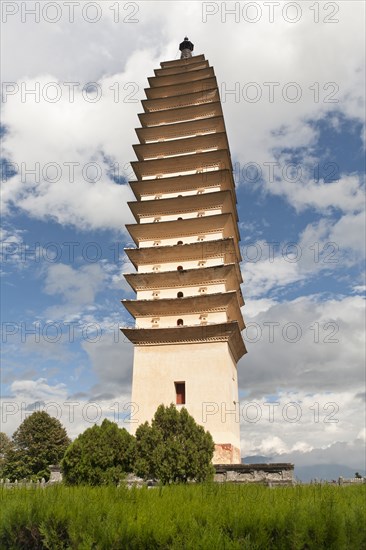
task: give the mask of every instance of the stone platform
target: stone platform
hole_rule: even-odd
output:
[[[259,463],[257,464],[218,464],[214,465],[215,469],[214,481],[222,483],[228,482],[241,483],[254,483],[270,485],[291,485],[295,484],[294,473],[294,465],[290,463]]]

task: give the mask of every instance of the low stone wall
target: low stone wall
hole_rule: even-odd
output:
[[[228,464],[215,465],[215,472],[214,481],[222,483],[228,482],[241,483],[257,483],[269,485],[292,485],[295,483],[294,474],[294,465],[289,463],[264,464]]]
[[[50,479],[46,482],[44,478],[38,481],[34,481],[27,479],[23,479],[11,481],[8,479],[0,479],[0,484],[7,486],[18,486],[16,485],[25,486],[40,486],[53,485],[54,483],[58,483],[62,482],[62,474],[60,466],[54,465],[49,465],[50,475]]]
[[[223,483],[227,482],[240,483],[252,483],[265,484],[270,486],[275,485],[292,485],[295,483],[294,476],[294,465],[289,463],[276,463],[274,464],[226,464],[214,465],[215,469],[214,482]],[[21,486],[34,487],[38,486],[42,487],[49,486],[62,481],[62,475],[59,467],[54,466],[50,467],[51,475],[48,483],[43,479],[37,482],[33,482],[25,479],[13,481],[1,479],[0,483],[6,486]],[[150,480],[146,481],[132,474],[128,474],[121,483],[126,484],[128,488],[145,486],[152,487],[158,485],[157,480]],[[366,482],[365,478],[360,479],[344,480],[340,477],[339,484],[362,483]]]
[[[338,484],[341,485],[353,485],[366,484],[366,477],[361,477],[347,478],[339,477],[338,480]]]
[[[47,483],[43,477],[42,480],[35,481],[26,479],[16,480],[12,481],[8,479],[0,479],[0,485],[4,487],[29,487],[27,488],[44,487],[51,485],[48,481]]]

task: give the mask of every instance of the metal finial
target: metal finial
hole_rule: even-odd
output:
[[[183,42],[179,44],[179,48],[181,52],[181,59],[189,58],[192,57],[192,52],[194,48],[194,44],[193,43],[189,41],[188,37],[185,37]]]

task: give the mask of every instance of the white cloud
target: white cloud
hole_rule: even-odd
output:
[[[136,271],[133,265],[127,257],[124,257],[122,260],[121,265],[119,266],[109,264],[111,268],[110,274],[111,278],[110,284],[111,288],[117,289],[126,293],[131,293],[133,288],[129,285],[123,275],[129,273],[133,273]]]
[[[325,301],[319,296],[308,296],[281,303],[276,303],[268,309],[252,317],[244,313],[247,329],[244,335],[249,353],[239,362],[239,385],[253,398],[276,393],[282,389],[291,390],[295,388],[308,392],[334,392],[340,390],[358,392],[364,376],[365,353],[364,336],[364,300],[361,296],[341,297]]]
[[[119,330],[117,324],[113,324],[113,330],[105,331],[103,337],[97,342],[88,342],[84,341],[82,345],[84,351],[88,354],[93,371],[97,377],[98,382],[94,387],[89,390],[93,395],[101,395],[108,394],[113,396],[123,393],[130,394],[132,379],[133,347],[132,345]]]
[[[251,302],[260,300],[268,300],[268,292],[280,294],[283,290],[296,283],[300,285],[312,278],[318,276],[321,271],[334,272],[360,264],[364,260],[366,248],[364,235],[366,227],[365,216],[365,211],[354,214],[347,213],[338,218],[324,218],[317,222],[308,224],[299,236],[298,242],[293,243],[289,242],[278,243],[262,241],[241,245],[243,258],[242,271],[244,282],[243,290],[248,302],[248,308],[252,307]]]
[[[353,293],[356,294],[364,294],[366,290],[366,285],[355,285],[353,288]]]
[[[51,399],[56,399],[58,400],[66,397],[66,388],[64,384],[58,384],[52,387],[47,384],[47,380],[43,378],[36,380],[21,380],[13,382],[10,389],[19,396],[19,398],[28,400],[31,399],[35,401],[45,401]]]
[[[51,264],[48,268],[44,289],[46,293],[51,295],[56,294],[61,294],[66,301],[72,302],[79,306],[94,302],[96,292],[100,289],[105,278],[105,274],[100,264],[85,265],[77,269],[65,264]]]
[[[344,215],[330,230],[329,239],[339,244],[340,248],[351,253],[361,261],[365,256],[365,240],[364,236],[366,227],[365,212],[361,212],[355,215]]]
[[[14,269],[23,270],[27,267],[27,263],[25,260],[27,248],[24,243],[24,238],[25,230],[18,229],[7,224],[7,225],[0,229],[0,255],[2,266],[2,275],[7,274],[7,268]]]
[[[273,306],[277,303],[274,299],[262,298],[258,299],[252,298],[245,305],[244,311],[246,318],[253,318],[260,313],[266,312]]]
[[[72,8],[59,2],[61,20],[55,23],[47,23],[47,18],[55,17],[55,10],[52,14],[52,7],[35,23],[35,15],[26,15],[24,9],[32,9],[31,5],[19,6],[19,11],[13,16],[9,16],[3,27],[4,38],[7,48],[12,51],[12,60],[5,56],[2,70],[5,81],[16,80],[35,76],[44,71],[52,72],[65,81],[82,81],[87,82],[97,80],[102,71],[111,74],[126,63],[131,48],[121,48],[121,26],[123,38],[128,44],[136,44],[136,40],[142,41],[135,29],[140,27],[133,23],[122,23],[131,10],[124,10],[121,5],[119,23],[114,21],[114,11],[110,8],[114,3],[113,1],[99,0],[102,16],[99,22],[87,22],[97,16],[93,8],[83,13],[83,4],[75,4],[73,17],[68,16]],[[23,44],[27,44],[26,56]],[[22,12],[26,22],[21,21]],[[18,41],[21,32],[22,42]]]
[[[61,298],[61,302],[50,305],[42,312],[38,312],[38,317],[47,320],[56,321],[77,322],[85,325],[89,323],[104,327],[110,326],[118,320],[114,317],[117,310],[120,318],[126,315],[125,309],[118,307],[118,295],[115,301],[111,302],[107,292],[118,290],[121,294],[119,298],[133,292],[122,274],[134,270],[132,264],[127,260],[116,260],[113,264],[104,259],[94,263],[88,263],[75,267],[67,264],[57,263],[46,264],[40,271],[44,278],[43,292],[51,296]],[[103,317],[105,311],[109,312],[107,318]]]
[[[196,53],[204,52],[214,66],[219,82],[233,158],[241,163],[256,162],[264,169],[264,163],[277,160],[275,150],[304,146],[308,159],[315,155],[310,150],[316,144],[317,132],[307,121],[318,120],[335,110],[350,118],[363,120],[363,4],[358,2],[343,2],[338,24],[314,23],[314,12],[302,7],[302,17],[297,24],[286,22],[280,10],[271,24],[265,8],[258,24],[247,24],[241,16],[238,24],[231,15],[222,24],[220,14],[202,23],[202,3],[171,2],[167,11],[165,2],[139,2],[138,24],[123,24],[123,38],[119,26],[113,22],[112,3],[102,2],[103,16],[98,24],[88,24],[79,17],[72,25],[63,19],[56,26],[44,23],[20,23],[19,17],[10,18],[5,32],[5,47],[14,54],[13,64],[4,68],[6,79],[22,82],[30,88],[38,81],[42,91],[47,82],[57,82],[65,93],[64,81],[81,82],[75,94],[75,102],[70,104],[66,93],[58,103],[49,103],[42,98],[38,104],[29,97],[22,103],[20,93],[10,97],[4,105],[3,120],[9,131],[4,143],[5,153],[12,162],[32,168],[38,161],[42,167],[53,161],[63,167],[61,180],[53,183],[42,180],[24,184],[17,175],[4,184],[3,205],[16,208],[40,220],[52,217],[62,224],[72,224],[80,228],[104,228],[121,229],[129,218],[126,200],[131,195],[127,187],[115,184],[108,179],[105,155],[123,167],[134,157],[130,146],[137,141],[132,128],[139,125],[136,115],[141,109],[140,103],[128,103],[129,82],[140,89],[135,98],[141,98],[149,76],[162,60],[175,58],[183,24],[190,29],[190,37],[196,44]],[[323,209],[332,206],[350,211],[359,210],[361,197],[357,177],[344,175],[339,183],[329,184],[307,182],[303,185],[295,185],[281,179],[272,183],[266,182],[266,190],[283,196],[298,209],[309,207]],[[104,175],[94,184],[85,181],[78,168],[74,183],[69,182],[64,162],[78,162],[82,168],[89,162],[98,162]],[[100,83],[103,93],[100,102],[89,103],[83,99],[81,90],[87,79]],[[294,104],[283,98],[287,84],[295,82],[301,91],[301,99]],[[250,102],[243,91],[250,81],[260,86],[262,97],[257,103]],[[26,57],[14,39],[20,31],[29,48]],[[269,102],[267,82],[277,82],[275,100]],[[115,104],[111,86],[118,82],[120,86],[121,100]],[[340,89],[334,91],[336,103],[326,102],[332,88],[326,88],[331,81]],[[239,98],[224,92],[239,85]],[[320,96],[318,101],[311,86],[318,82]]]
[[[238,363],[239,385],[242,396],[240,404],[242,455],[257,455],[272,456],[276,461],[294,462],[298,466],[316,464],[344,464],[356,468],[362,467],[364,448],[358,441],[352,449],[352,441],[361,440],[364,434],[364,387],[365,339],[364,299],[360,296],[344,297],[323,301],[320,296],[309,296],[282,303],[254,303],[254,315],[246,314],[247,334],[246,343],[249,353]]]
[[[50,384],[44,377],[37,380],[19,380],[12,383],[10,388],[12,395],[2,400],[2,430],[11,435],[24,420],[28,416],[33,412],[39,410],[44,410],[53,417],[58,418],[72,439],[91,426],[96,422],[100,423],[104,418],[117,422],[119,426],[129,429],[129,423],[126,416],[131,410],[129,395],[115,391],[113,396],[109,398],[101,396],[100,398],[90,397],[86,394],[77,396],[69,396],[65,384]]]
[[[344,447],[354,442],[358,447],[358,452],[354,459],[360,468],[360,446],[364,425],[364,420],[362,414],[363,403],[355,397],[354,392],[343,391],[340,387],[340,391],[307,393],[301,390],[294,392],[281,392],[274,396],[242,400],[240,405],[241,415],[241,425],[242,455],[263,455],[267,457],[273,457],[278,461],[294,462],[298,465],[304,465],[320,463],[327,463],[352,464],[348,456],[344,456]],[[258,422],[251,422],[258,415]]]
[[[83,229],[92,228],[109,228],[123,230],[123,222],[131,219],[126,202],[133,197],[127,185],[117,185],[108,176],[109,170],[116,176],[128,176],[132,173],[128,163],[132,157],[131,144],[137,139],[132,136],[137,108],[135,103],[114,103],[112,91],[97,103],[89,103],[84,100],[80,89],[75,95],[75,102],[71,104],[64,95],[59,103],[35,102],[30,100],[22,103],[20,95],[4,106],[3,123],[8,126],[9,132],[5,138],[5,155],[18,167],[18,174],[4,182],[2,199],[5,210],[15,208],[26,212],[29,216],[40,219],[53,218],[61,224],[73,225]],[[105,78],[100,84],[104,93],[114,81],[127,82],[134,79],[126,75],[115,75],[115,78]],[[28,81],[26,85],[33,87],[38,80],[41,91],[48,82],[54,82],[55,78],[50,75]],[[122,124],[115,123],[120,117]],[[35,175],[28,174],[35,169]]]
[[[270,192],[278,195],[282,195],[298,210],[303,210],[310,207],[320,211],[325,211],[331,209],[338,209],[343,212],[358,212],[364,209],[364,190],[360,176],[344,176],[333,182],[328,183],[316,182],[311,180],[312,175],[304,173],[307,177],[294,182],[289,179],[279,179],[269,183],[267,188]],[[285,166],[287,162],[285,162],[279,164]]]
[[[245,262],[242,267],[242,271],[244,280],[244,295],[248,297],[248,303],[254,298],[263,297],[274,288],[278,290],[287,286],[292,283],[300,281],[304,276],[300,272],[298,263],[288,261],[282,256],[277,256],[270,260],[268,256],[257,262]],[[259,244],[260,249],[265,250],[263,243]]]
[[[357,439],[358,439],[366,443],[366,427],[365,427],[360,430],[360,431],[357,435]]]

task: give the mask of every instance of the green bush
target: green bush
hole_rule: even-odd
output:
[[[169,483],[185,482],[189,480],[204,481],[212,477],[214,470],[212,464],[214,445],[212,436],[196,423],[193,417],[183,408],[179,411],[173,404],[168,407],[160,405],[157,410],[150,426],[148,421],[137,428],[136,435],[136,459],[134,469],[136,474],[146,479],[151,478],[157,479],[164,484]]]
[[[132,471],[134,456],[134,438],[123,428],[119,428],[117,424],[106,419],[100,426],[96,425],[86,430],[69,446],[61,463],[65,482],[70,485],[87,484],[92,486],[110,484],[116,484],[125,476],[126,472]]]
[[[58,464],[62,458],[66,449],[70,442],[65,429],[58,420],[52,417],[44,411],[37,411],[26,418],[15,432],[12,439],[11,444],[5,445],[6,449],[2,461],[2,476],[11,480],[29,478],[36,480],[43,477],[47,480],[50,476],[49,465]]]

